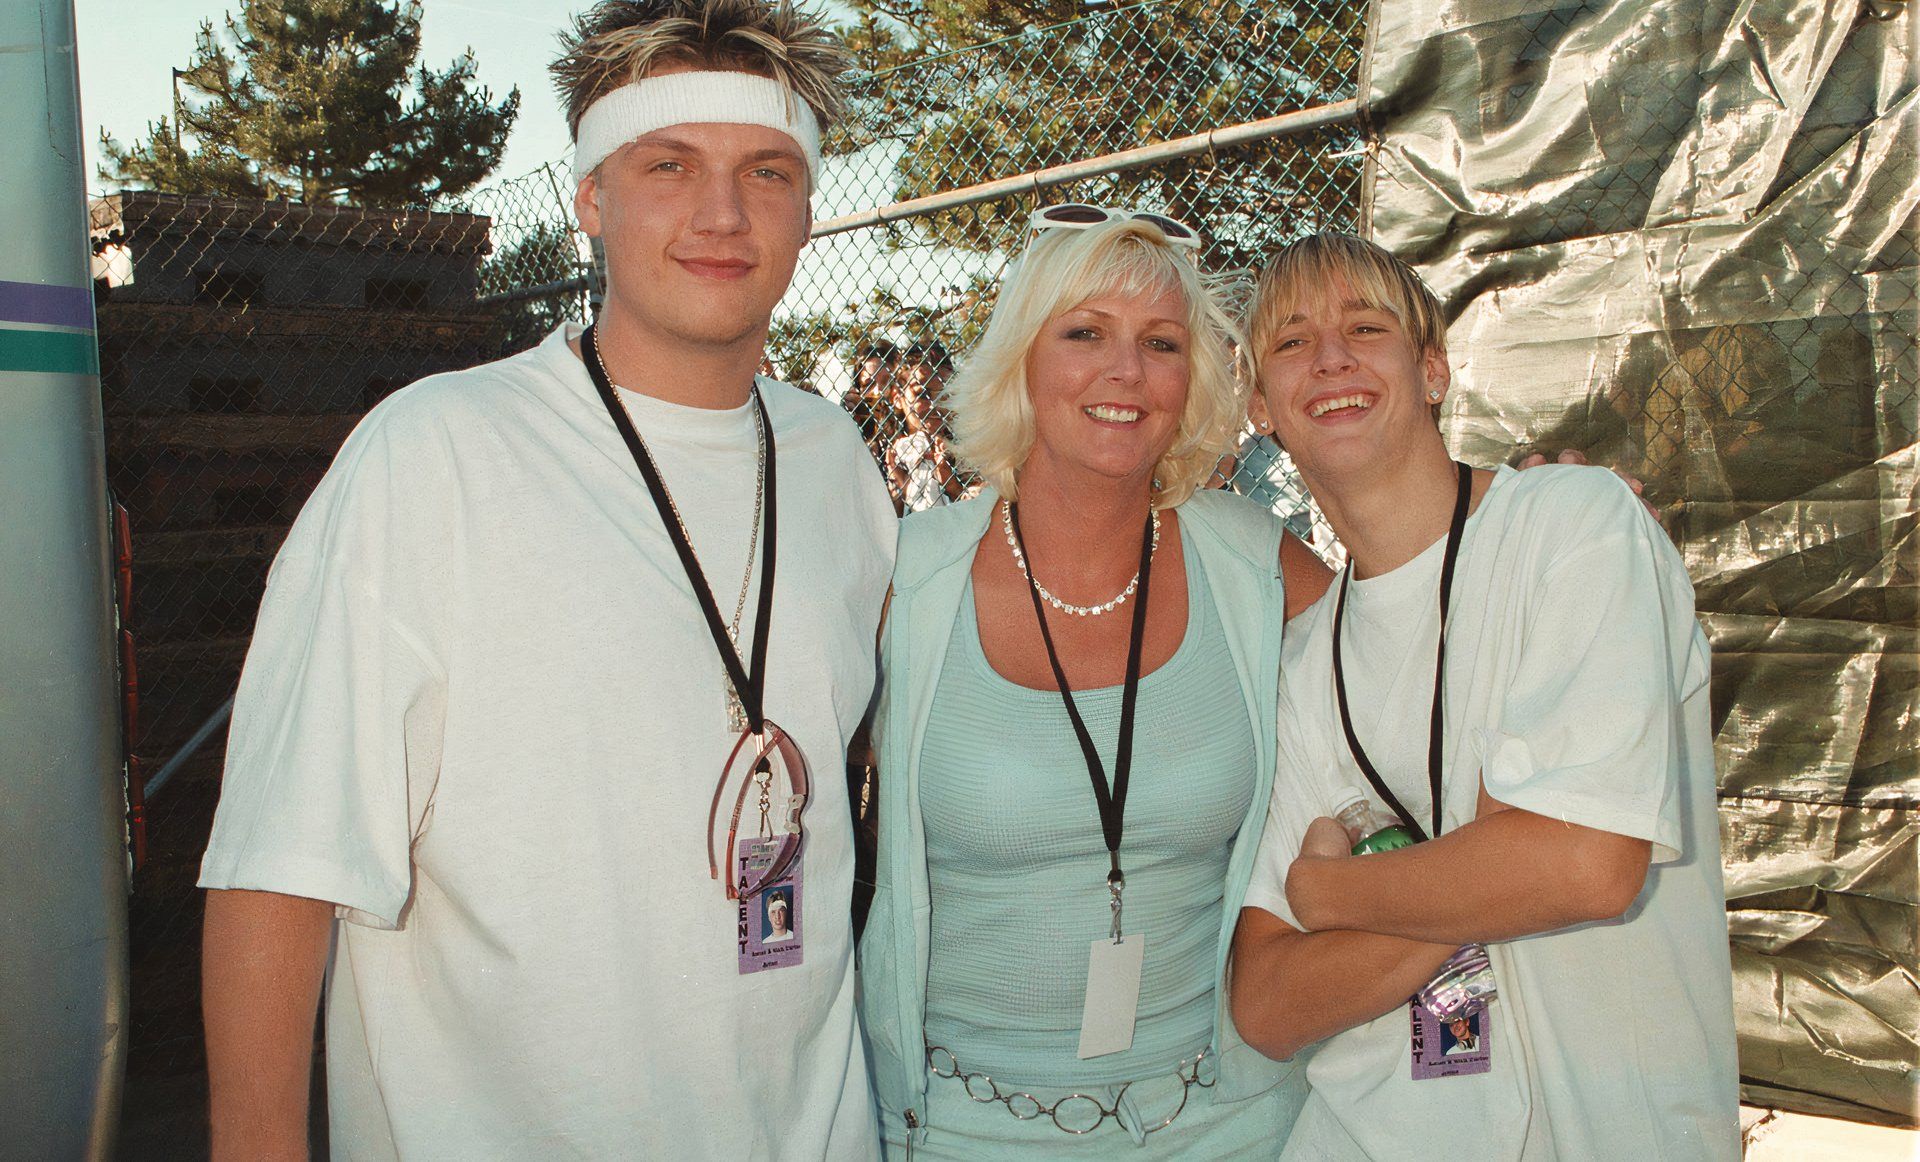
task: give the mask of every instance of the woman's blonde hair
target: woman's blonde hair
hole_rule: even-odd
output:
[[[604,0],[577,18],[572,31],[560,35],[562,54],[548,69],[566,109],[570,133],[577,135],[581,118],[594,101],[670,62],[760,75],[779,82],[811,107],[824,134],[840,117],[846,104],[841,82],[853,59],[838,37],[816,15],[787,0]]]
[[[961,365],[948,390],[956,434],[954,453],[1003,496],[1017,499],[1017,475],[1036,442],[1035,417],[1027,375],[1028,355],[1047,321],[1087,301],[1109,294],[1157,296],[1173,290],[1185,301],[1189,388],[1173,442],[1156,467],[1153,504],[1164,509],[1183,503],[1214,470],[1222,456],[1232,448],[1245,419],[1245,381],[1238,373],[1239,334],[1232,315],[1217,293],[1228,281],[1210,279],[1152,223],[1127,218],[1080,230],[1044,230],[1007,275],[982,339]]]

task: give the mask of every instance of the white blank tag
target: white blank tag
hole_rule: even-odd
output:
[[[1134,1035],[1145,945],[1144,933],[1123,936],[1123,943],[1115,944],[1110,937],[1098,939],[1091,943],[1087,986],[1078,1054],[1082,1060],[1128,1050]]]

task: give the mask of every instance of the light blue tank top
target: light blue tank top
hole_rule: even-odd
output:
[[[1229,854],[1259,778],[1255,737],[1218,615],[1197,557],[1189,544],[1184,551],[1189,600],[1187,632],[1173,657],[1141,681],[1121,859],[1126,876],[1124,930],[1147,938],[1135,1038],[1127,1051],[1083,1061],[1077,1055],[1091,941],[1109,933],[1108,856],[1086,765],[1058,692],[1019,687],[993,671],[981,648],[971,583],[961,603],[924,736],[920,795],[926,833],[931,894],[931,936],[926,1023],[928,1043],[950,1049],[963,1069],[1033,1086],[1105,1085],[1167,1072],[1208,1045],[1214,1016],[1216,951]],[[1075,693],[1076,703],[1111,777],[1123,690],[1117,686]]]

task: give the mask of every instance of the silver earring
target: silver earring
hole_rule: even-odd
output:
[[[1428,394],[1431,401],[1438,402],[1441,397],[1441,392],[1437,390],[1430,390]]]

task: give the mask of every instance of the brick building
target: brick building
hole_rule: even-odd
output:
[[[490,219],[468,214],[375,210],[127,191],[91,203],[110,482],[130,513],[136,583],[132,624],[137,638],[143,727],[135,748],[150,761],[161,760],[232,692],[272,556],[343,439],[364,412],[392,390],[427,374],[476,364],[500,354],[497,313],[475,301],[488,250]]]

